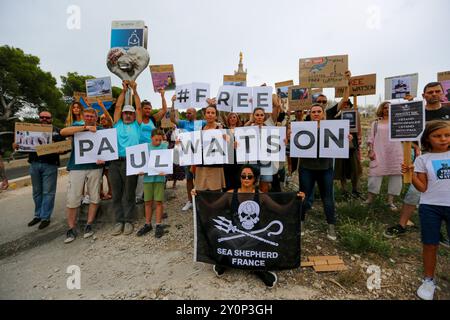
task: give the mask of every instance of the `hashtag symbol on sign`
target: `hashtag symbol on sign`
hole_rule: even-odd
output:
[[[177,99],[180,103],[185,102],[189,99],[189,90],[187,89],[183,90],[182,90],[178,92],[178,96]]]

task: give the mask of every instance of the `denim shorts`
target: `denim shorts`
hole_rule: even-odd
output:
[[[415,206],[419,204],[420,198],[420,192],[412,185],[414,184],[410,184],[410,186],[404,198],[404,203],[409,205],[413,205]]]
[[[271,175],[261,175],[259,180],[262,182],[272,182],[273,180],[273,176]]]
[[[438,245],[440,241],[440,232],[442,221],[446,222],[447,232],[450,235],[450,207],[448,206],[429,205],[425,204],[420,204],[419,209],[419,213],[421,228],[421,233],[422,243],[428,245]]]

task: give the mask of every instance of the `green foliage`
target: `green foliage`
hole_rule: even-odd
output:
[[[64,95],[67,96],[72,96],[74,92],[86,92],[86,87],[85,82],[86,80],[95,78],[96,77],[89,75],[85,75],[87,76],[80,75],[76,72],[68,72],[66,76],[62,76],[60,77],[62,82],[61,90]]]

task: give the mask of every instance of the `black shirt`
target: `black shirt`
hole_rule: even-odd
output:
[[[45,155],[39,157],[36,152],[30,152],[28,156],[28,162],[30,163],[37,162],[60,166],[60,157],[58,153],[54,153]],[[53,143],[65,140],[65,138],[60,135],[60,129],[56,127],[53,126],[52,141]]]
[[[439,109],[435,110],[426,110],[425,112],[425,116],[427,123],[428,121],[437,120],[441,120],[450,121],[450,106],[443,106]]]

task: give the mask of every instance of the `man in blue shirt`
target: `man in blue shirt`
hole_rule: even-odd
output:
[[[127,235],[131,234],[133,230],[131,218],[136,206],[135,202],[136,192],[135,194],[138,176],[134,175],[130,176],[126,176],[126,148],[131,146],[138,145],[140,142],[142,115],[141,108],[141,102],[136,89],[137,85],[134,81],[122,81],[123,89],[117,101],[114,114],[115,127],[117,130],[119,159],[111,162],[109,172],[112,189],[113,202],[115,211],[116,224],[113,231],[112,235],[120,235],[122,232]],[[130,105],[126,105],[122,108],[128,86],[134,91],[136,110]]]
[[[205,120],[196,121],[196,108],[190,108],[186,110],[186,116],[187,120],[178,120],[178,112],[175,116],[174,106],[174,102],[176,98],[175,94],[172,98],[172,104],[171,121],[176,124],[178,128],[186,132],[190,132],[202,130],[202,127],[206,124]],[[194,186],[194,181],[193,183],[194,176],[190,170],[191,166],[185,166],[185,172],[187,184],[187,189],[188,201],[182,209],[182,211],[186,211],[193,208],[191,192]]]

